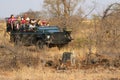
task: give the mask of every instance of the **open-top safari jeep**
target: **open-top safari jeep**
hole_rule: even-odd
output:
[[[33,44],[40,48],[44,48],[44,46],[52,47],[57,46],[59,48],[60,48],[65,45],[69,43],[69,41],[70,43],[72,39],[70,34],[72,33],[69,31],[64,30],[62,31],[56,26],[45,26],[43,27],[36,27],[34,31],[11,31],[11,33],[10,37],[11,41],[15,43],[17,45],[21,44],[21,43],[25,45],[33,45]]]
[[[18,30],[17,25],[18,25],[17,21],[14,21],[14,24],[13,22],[11,27],[11,24],[7,23],[6,22],[7,28],[6,28],[7,30],[5,31],[10,32],[10,39],[12,43],[13,41],[15,45],[35,45],[39,48],[44,48],[46,46],[50,48],[51,47],[58,46],[56,47],[60,48],[72,41],[71,32],[71,30],[66,29],[68,28],[61,29],[57,26],[36,26],[35,24],[35,29],[34,27],[31,31],[29,28],[30,25],[28,24],[23,26],[19,25],[20,28]],[[6,17],[6,21],[8,20]]]

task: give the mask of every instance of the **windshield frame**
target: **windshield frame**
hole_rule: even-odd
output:
[[[37,31],[37,32],[46,33],[51,33],[60,32],[60,29],[57,27],[39,27]]]

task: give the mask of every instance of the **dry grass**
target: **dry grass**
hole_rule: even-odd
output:
[[[120,78],[120,70],[112,69],[111,70],[102,68],[93,69],[83,70],[75,70],[61,71],[57,71],[47,68],[44,69],[39,66],[40,67],[35,68],[37,69],[32,68],[24,67],[20,70],[11,72],[1,72],[0,77],[1,80],[49,80],[47,79],[52,80],[119,80]]]
[[[7,34],[5,34],[5,24],[1,23],[0,22],[0,26],[4,26],[0,29],[2,29],[0,32],[1,36],[0,34],[0,80],[119,80],[120,78],[120,67],[115,68],[114,66],[110,66],[108,67],[101,65],[95,66],[97,65],[90,66],[92,65],[83,65],[77,68],[77,69],[59,70],[58,70],[54,67],[45,67],[45,63],[50,60],[54,61],[54,63],[56,63],[59,61],[57,60],[61,58],[63,52],[68,52],[74,50],[76,57],[79,63],[86,60],[87,58],[86,56],[88,55],[89,51],[88,47],[83,45],[87,44],[86,43],[86,37],[89,35],[86,33],[91,33],[87,29],[86,32],[83,28],[83,30],[78,30],[79,34],[75,35],[73,32],[73,36],[75,37],[75,40],[67,47],[60,50],[56,49],[58,48],[53,48],[45,50],[37,50],[35,46],[25,47],[26,46],[16,47],[11,43],[9,43],[9,35]],[[92,45],[92,53],[96,53],[96,47],[93,47]],[[91,59],[94,58],[93,56]],[[85,35],[85,36],[82,35],[86,34]],[[82,40],[79,39],[82,38]],[[104,57],[105,59],[107,58],[105,57]]]

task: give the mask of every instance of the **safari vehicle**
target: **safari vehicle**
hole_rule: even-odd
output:
[[[70,34],[71,34],[71,31],[67,31],[65,28],[61,30],[59,27],[55,26],[46,26],[42,27],[40,26],[38,27],[37,27],[33,30],[35,31],[23,31],[25,30],[21,31],[11,31],[11,33],[10,38],[12,42],[14,42],[15,45],[21,45],[19,44],[26,45],[35,45],[40,49],[41,49],[47,46],[48,47],[50,48],[53,47],[57,46],[59,49],[64,46],[70,42],[71,42],[72,38]]]

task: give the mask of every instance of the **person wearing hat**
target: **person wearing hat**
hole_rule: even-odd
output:
[[[36,20],[35,19],[31,19],[30,22],[29,29],[32,30],[36,27]]]

